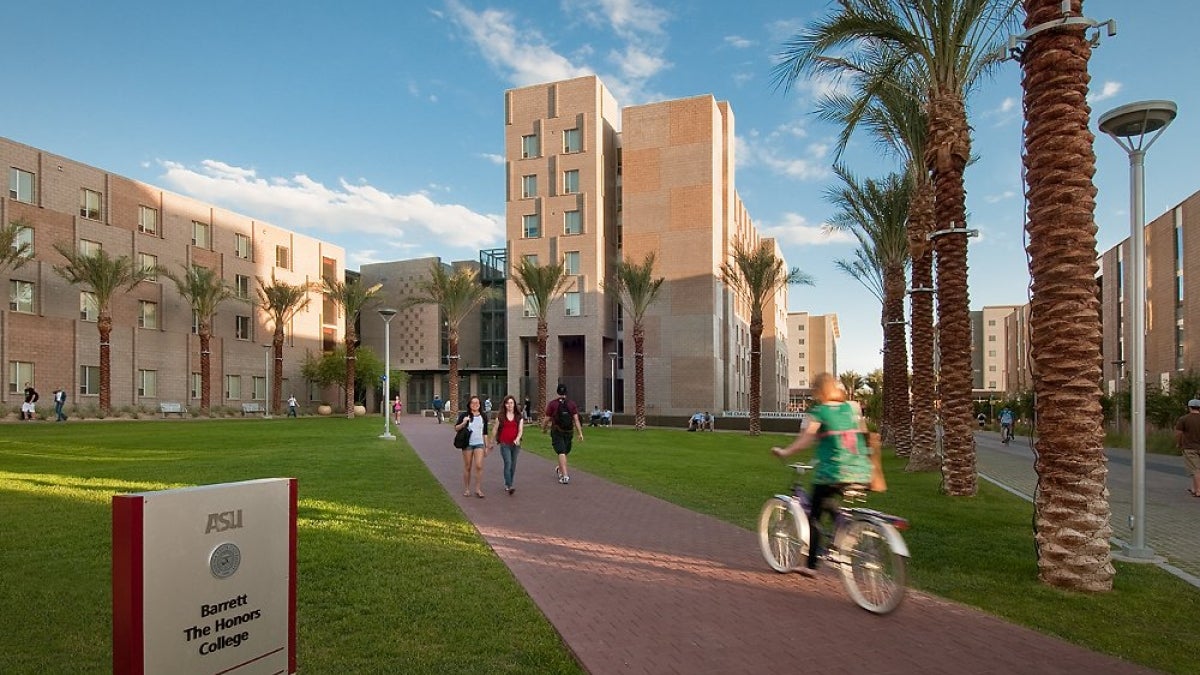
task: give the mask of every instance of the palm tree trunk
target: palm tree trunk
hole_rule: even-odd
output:
[[[352,326],[348,325],[345,339],[346,371],[344,387],[345,391],[344,401],[345,405],[345,418],[354,419],[354,385],[356,374],[356,335]]]
[[[107,312],[99,317],[97,323],[100,341],[100,381],[99,402],[100,410],[106,415],[111,413],[111,348],[110,341],[112,329],[112,318]]]
[[[547,359],[548,325],[544,318],[539,317],[537,331],[537,403],[539,416],[544,414],[547,404]]]
[[[210,391],[211,365],[211,329],[209,323],[205,322],[200,325],[198,332],[200,344],[200,361],[201,383],[200,412],[203,416],[209,414],[211,402]]]
[[[936,450],[935,380],[933,350],[933,257],[931,246],[925,236],[932,230],[934,202],[933,186],[923,174],[918,178],[909,218],[912,290],[910,295],[911,311],[910,321],[912,340],[912,397],[913,419],[912,449],[905,471],[934,471],[941,465]]]
[[[896,267],[885,270],[884,317],[884,379],[883,392],[886,439],[895,447],[898,456],[910,455],[912,426],[908,384],[908,362],[904,310],[905,279],[903,266]]]
[[[450,416],[455,416],[458,411],[457,403],[460,399],[459,386],[459,352],[458,347],[459,341],[457,329],[451,327],[448,332],[448,344],[449,400],[447,404]]]
[[[750,436],[757,436],[761,434],[761,371],[761,338],[763,327],[761,319],[751,321],[750,328],[750,358],[749,427]]]
[[[271,393],[269,405],[269,413],[275,415],[280,414],[283,376],[283,359],[282,355],[284,343],[284,335],[282,325],[277,324],[272,343],[273,372],[272,373],[274,389]]]
[[[951,496],[973,496],[977,489],[976,463],[972,416],[971,330],[969,312],[967,253],[967,236],[965,224],[965,194],[963,172],[970,153],[969,130],[964,104],[961,98],[942,96],[933,91],[929,102],[930,144],[926,159],[934,174],[936,229],[941,231],[954,229],[954,233],[942,234],[935,239],[937,270],[938,341],[941,358],[939,369],[942,419],[944,424],[942,470],[944,491]]]
[[[1025,163],[1029,194],[1028,246],[1032,284],[1030,335],[1037,413],[1035,531],[1040,580],[1048,585],[1079,591],[1111,591],[1114,573],[1108,540],[1111,534],[1103,437],[1100,382],[1102,365],[1094,215],[1096,190],[1091,179],[1096,166],[1087,100],[1090,47],[1081,30],[1044,31],[1031,40],[1023,58],[1027,148]],[[1026,28],[1060,17],[1059,0],[1025,0]]]
[[[645,386],[644,373],[644,359],[643,352],[645,337],[645,328],[640,322],[635,322],[633,329],[635,372],[635,429],[639,431],[644,430],[646,426]]]

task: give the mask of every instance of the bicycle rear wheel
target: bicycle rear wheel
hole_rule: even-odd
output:
[[[797,519],[798,508],[786,500],[777,497],[769,500],[765,503],[760,514],[758,530],[761,550],[765,561],[773,570],[783,573],[792,571],[803,565],[807,557],[808,543],[805,536],[807,528],[802,528]]]
[[[885,614],[895,610],[900,604],[906,594],[906,557],[895,552],[889,542],[887,529],[890,525],[869,520],[856,518],[846,524],[839,536],[838,549],[847,561],[841,568],[843,584],[851,597],[860,607],[872,613]]]

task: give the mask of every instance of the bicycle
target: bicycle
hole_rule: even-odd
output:
[[[846,591],[859,607],[876,614],[888,614],[899,606],[906,593],[906,574],[909,551],[900,531],[908,528],[907,519],[864,507],[844,506],[833,511],[834,521],[832,537],[823,537],[828,547],[819,554],[820,559],[838,569]],[[806,563],[810,538],[811,499],[799,477],[814,467],[800,463],[790,465],[797,473],[791,495],[777,494],[765,503],[760,514],[758,530],[762,553],[769,566],[777,572],[786,573],[797,570]],[[849,485],[843,490],[842,501],[851,504],[863,501],[868,491],[861,485]]]
[[[1005,425],[1001,424],[1001,440],[1002,444],[1007,444],[1015,439],[1012,425]]]

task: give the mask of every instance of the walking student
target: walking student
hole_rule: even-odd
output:
[[[494,435],[494,444],[499,446],[503,462],[503,473],[505,492],[511,496],[515,491],[514,476],[524,428],[524,416],[515,399],[512,395],[507,395],[502,401],[499,412],[495,420]]]
[[[1175,426],[1175,441],[1183,456],[1193,484],[1187,491],[1195,497],[1200,497],[1200,399],[1191,399],[1188,403],[1188,412],[1179,419]]]
[[[394,418],[394,423],[398,425],[400,424],[403,406],[399,395],[398,393],[392,403],[392,411]]]
[[[35,388],[27,381],[24,390],[24,401],[21,408],[21,420],[34,420],[36,412],[36,404],[40,397]]]
[[[53,398],[55,406],[56,422],[67,421],[67,417],[65,414],[63,409],[67,399],[66,391],[57,388],[53,393]]]
[[[288,405],[288,417],[297,417],[297,400],[294,395],[294,394],[290,395],[287,403]]]
[[[455,426],[455,431],[460,431],[467,427],[470,431],[467,447],[462,449],[463,467],[463,497],[471,496],[471,486],[473,477],[475,497],[485,498],[482,488],[482,478],[483,460],[490,451],[490,439],[488,435],[488,425],[486,417],[483,413],[481,399],[477,396],[470,396],[467,410],[460,413]]]
[[[560,484],[568,484],[569,480],[567,456],[571,453],[573,432],[577,432],[580,441],[585,440],[579,417],[577,405],[567,398],[567,387],[560,383],[556,390],[558,398],[550,402],[547,406],[542,423],[543,429],[549,431],[553,447],[557,456],[556,473]]]

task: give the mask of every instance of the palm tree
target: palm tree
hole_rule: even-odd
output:
[[[903,162],[911,185],[908,220],[910,271],[910,326],[912,359],[911,394],[912,434],[907,471],[933,471],[941,467],[936,445],[936,377],[934,372],[933,277],[933,252],[927,236],[934,228],[934,195],[929,173],[921,159],[925,153],[928,124],[922,101],[928,78],[920,72],[890,77],[891,85],[871,91],[870,86],[879,63],[888,60],[868,51],[862,62],[843,60],[848,71],[857,74],[855,96],[831,94],[818,101],[818,112],[823,119],[842,125],[835,156],[840,156],[855,129],[861,124],[876,140],[883,151],[896,156]]]
[[[25,220],[15,220],[8,225],[0,228],[0,272],[6,269],[16,270],[23,266],[32,257],[32,245],[29,241],[18,243],[18,238],[23,230],[30,227]]]
[[[200,266],[184,264],[182,274],[163,269],[163,273],[174,282],[179,293],[189,304],[197,320],[197,332],[200,344],[201,389],[200,406],[200,413],[207,415],[210,407],[210,385],[211,381],[210,344],[212,333],[212,318],[220,304],[227,299],[235,297],[235,291],[213,270]]]
[[[97,313],[97,324],[100,342],[100,380],[99,407],[106,414],[111,413],[111,351],[110,338],[113,327],[111,303],[115,293],[123,288],[127,291],[157,271],[143,267],[128,256],[110,257],[106,251],[100,249],[91,254],[82,254],[69,244],[61,243],[54,247],[67,261],[66,265],[54,266],[54,270],[70,284],[90,288],[96,299]]]
[[[566,274],[565,265],[561,263],[555,264],[539,265],[530,258],[523,257],[513,266],[513,281],[523,296],[526,311],[534,314],[537,319],[537,411],[544,411],[547,404],[546,398],[548,323],[547,317],[550,304],[563,293],[574,278]]]
[[[837,376],[839,381],[846,392],[847,398],[851,400],[857,399],[858,393],[861,388],[865,383],[865,377],[855,371],[844,371]]]
[[[368,288],[363,286],[360,279],[353,279],[345,282],[325,277],[322,282],[322,291],[333,303],[342,308],[345,315],[345,338],[346,366],[345,395],[346,419],[354,418],[354,402],[356,367],[356,352],[358,340],[355,325],[359,314],[381,287],[380,283]]]
[[[657,298],[665,279],[662,277],[654,278],[653,273],[655,255],[652,251],[647,253],[641,265],[622,260],[617,263],[611,285],[605,289],[612,295],[623,308],[629,311],[633,324],[634,355],[635,367],[635,429],[642,431],[645,427],[644,371],[644,342],[645,338],[644,315]]]
[[[839,209],[830,220],[831,228],[851,231],[860,244],[854,261],[838,260],[837,266],[864,285],[881,302],[884,339],[883,402],[882,433],[897,449],[898,454],[907,454],[911,446],[911,411],[908,393],[908,366],[904,311],[905,274],[909,259],[906,225],[912,186],[902,175],[894,173],[879,181],[868,179],[861,182],[843,166],[834,166],[842,185],[827,192],[827,198]]]
[[[924,98],[929,124],[926,151],[922,159],[933,176],[935,188],[935,247],[937,266],[938,337],[941,353],[940,383],[944,431],[943,488],[949,495],[973,495],[977,488],[971,394],[971,332],[967,283],[967,235],[963,173],[970,158],[970,130],[965,109],[968,95],[981,76],[1000,63],[1018,3],[1014,0],[843,0],[835,14],[812,25],[787,42],[775,71],[775,81],[786,89],[806,71],[841,73],[841,60],[827,55],[841,51],[873,50],[885,58],[868,87],[873,92],[890,85],[891,77],[914,72],[928,73],[927,92]]]
[[[405,306],[434,305],[439,308],[447,328],[449,374],[448,415],[457,414],[459,375],[459,324],[466,317],[484,302],[497,296],[495,290],[483,286],[478,279],[478,271],[468,267],[460,267],[452,273],[449,267],[435,260],[431,263],[430,278],[416,282],[417,292],[406,299]]]
[[[735,293],[746,301],[750,309],[750,407],[749,430],[752,437],[761,434],[761,339],[764,328],[763,313],[769,299],[788,285],[795,284],[812,285],[812,278],[795,267],[787,268],[784,261],[776,255],[774,241],[762,240],[756,247],[741,239],[734,241],[732,247],[732,260],[722,263],[719,272],[721,280]]]
[[[1114,573],[1109,546],[1110,534],[1100,386],[1102,363],[1097,271],[1093,135],[1089,129],[1088,66],[1091,51],[1082,28],[1042,32],[1032,37],[1022,55],[1026,152],[1024,157],[1029,204],[1027,228],[1032,288],[1030,331],[1037,419],[1035,529],[1040,581],[1052,586],[1081,591],[1111,591]],[[1025,0],[1026,28],[1060,19],[1062,5],[1054,0]]]
[[[256,277],[258,284],[256,291],[259,307],[270,316],[274,326],[272,343],[273,349],[273,376],[276,386],[268,404],[273,414],[278,414],[281,408],[281,400],[283,376],[283,349],[285,338],[285,327],[297,313],[307,307],[310,301],[309,292],[316,289],[310,284],[290,284],[276,279],[273,272],[269,284],[264,277]]]

